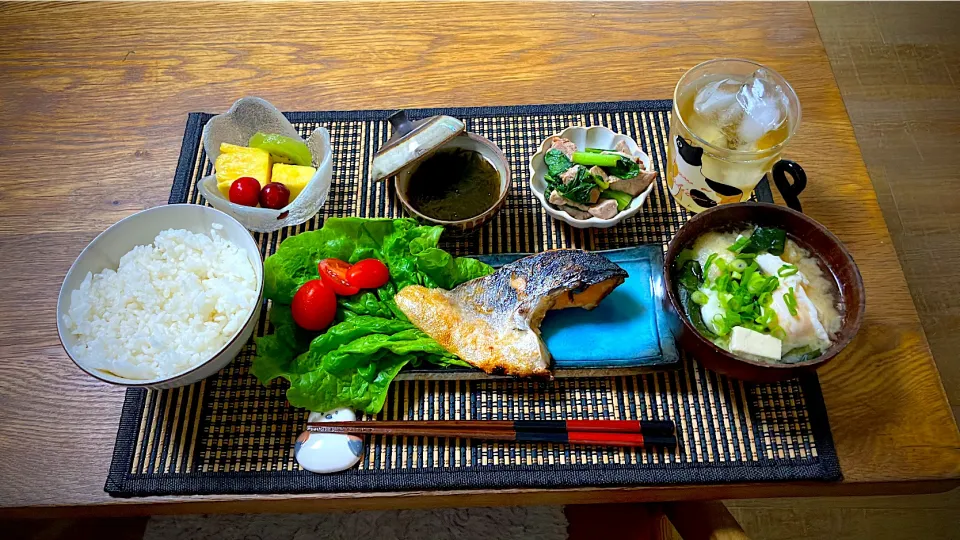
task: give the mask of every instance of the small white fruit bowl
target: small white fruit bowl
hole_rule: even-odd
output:
[[[654,180],[647,189],[634,198],[628,207],[608,220],[595,217],[585,219],[577,219],[561,209],[556,208],[547,202],[547,185],[544,179],[547,169],[544,156],[549,149],[551,139],[557,136],[570,140],[581,150],[585,148],[600,148],[613,149],[618,142],[624,141],[633,156],[641,158],[646,169],[652,170],[651,158],[640,149],[636,141],[625,135],[616,133],[604,126],[569,126],[559,134],[553,135],[542,142],[538,151],[530,158],[529,167],[531,189],[547,213],[554,218],[567,223],[576,228],[609,228],[636,214],[646,201],[658,180]]]
[[[231,202],[219,191],[215,174],[204,177],[199,184],[199,190],[209,204],[235,218],[249,230],[257,232],[270,232],[306,222],[317,214],[327,199],[332,179],[332,148],[328,130],[319,126],[305,141],[312,154],[312,166],[318,170],[304,189],[290,204],[280,210],[239,205]],[[220,153],[221,142],[246,147],[251,136],[258,132],[300,138],[298,132],[280,111],[267,101],[254,97],[244,97],[235,102],[228,112],[212,117],[204,127],[202,135],[204,149],[210,162],[215,162]]]
[[[258,320],[262,303],[263,285],[263,264],[258,246],[251,235],[238,221],[215,209],[193,204],[176,204],[150,208],[124,218],[101,233],[82,251],[65,276],[57,301],[57,327],[60,340],[66,353],[80,369],[99,380],[116,385],[157,389],[172,388],[192,384],[214,374],[234,360],[253,333]],[[123,377],[102,368],[110,362],[102,362],[98,365],[85,359],[80,351],[83,346],[69,329],[65,319],[70,307],[72,293],[79,289],[88,273],[99,273],[106,269],[117,270],[121,258],[136,246],[150,245],[161,231],[169,229],[183,229],[191,232],[209,235],[212,228],[218,228],[217,234],[233,243],[245,252],[253,268],[257,281],[257,302],[235,335],[212,356],[181,372],[152,379],[134,379]]]

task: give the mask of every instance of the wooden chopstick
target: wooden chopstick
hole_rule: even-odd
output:
[[[676,446],[677,440],[675,434],[650,434],[609,431],[585,431],[535,430],[521,431],[506,428],[503,424],[513,424],[513,422],[500,423],[498,427],[489,426],[493,421],[416,421],[414,422],[315,422],[307,424],[307,431],[318,433],[372,434],[496,440],[503,440],[523,442],[559,443],[625,447]],[[461,424],[466,422],[472,423],[469,429]]]
[[[414,426],[418,429],[455,429],[488,431],[493,430],[503,430],[521,432],[601,432],[638,433],[646,435],[675,435],[675,425],[673,421],[665,420],[650,421],[646,420],[550,420],[480,421],[384,421],[362,422],[308,422],[306,426],[375,426],[381,428],[405,429]]]

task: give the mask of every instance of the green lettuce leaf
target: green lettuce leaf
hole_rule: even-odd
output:
[[[466,362],[445,350],[434,340],[408,322],[392,300],[396,292],[409,285],[450,288],[493,271],[491,267],[475,259],[456,257],[437,247],[443,228],[423,226],[410,219],[330,218],[320,230],[302,233],[284,240],[275,253],[264,261],[265,297],[273,301],[270,311],[271,333],[255,339],[257,350],[251,371],[264,385],[280,377],[291,382],[286,396],[292,405],[320,411],[344,407],[375,414],[382,408],[390,383],[403,366],[427,363],[443,366],[469,366]],[[289,305],[297,289],[307,281],[318,278],[317,263],[324,258],[336,258],[352,263],[367,258],[377,258],[386,264],[390,272],[390,281],[375,291],[364,291],[350,297],[339,298],[335,324],[322,333],[304,331],[294,323]]]
[[[303,374],[293,374],[288,377],[291,385],[286,394],[291,405],[305,408],[312,411],[325,411],[343,407],[372,414],[378,412],[382,409],[390,384],[402,368],[412,360],[410,356],[379,355],[370,359],[369,369],[362,371],[358,370],[346,377],[339,377],[322,370],[313,371]]]

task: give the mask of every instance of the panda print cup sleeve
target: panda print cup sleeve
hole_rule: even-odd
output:
[[[755,187],[780,159],[783,148],[798,127],[800,119],[800,106],[795,92],[786,80],[773,70],[751,61],[732,59],[719,59],[705,62],[691,69],[680,79],[675,90],[668,153],[667,184],[672,195],[678,203],[690,211],[697,212],[722,204],[747,201]]]

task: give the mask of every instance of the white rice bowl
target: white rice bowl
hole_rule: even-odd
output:
[[[107,269],[96,274],[88,273],[78,289],[71,291],[69,306],[63,315],[64,328],[76,338],[75,359],[93,369],[131,380],[149,380],[174,376],[210,359],[241,331],[258,300],[258,277],[246,251],[218,234],[221,225],[214,223],[210,235],[169,228],[157,234],[152,245],[136,246],[121,258],[117,270]]]

